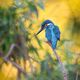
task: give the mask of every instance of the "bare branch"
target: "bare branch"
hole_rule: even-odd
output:
[[[19,65],[12,61],[6,58],[4,58],[4,61],[9,62],[21,72],[26,76],[27,79],[28,77],[28,76],[25,70],[20,67]]]
[[[12,53],[13,50],[15,46],[15,44],[12,44],[9,50],[9,51],[5,57],[5,58],[9,58],[9,57]]]
[[[45,43],[49,43],[48,44],[52,49],[59,63],[61,68],[61,72],[63,73],[64,80],[68,80],[67,72],[61,60],[60,59],[60,58],[57,53],[55,48],[54,50],[51,45],[51,43],[47,42]]]
[[[21,80],[21,72],[18,68],[17,73],[17,80]],[[16,64],[20,64],[20,60],[16,61],[18,63]]]
[[[29,58],[38,63],[40,62],[30,56],[29,57]]]
[[[30,59],[29,58],[29,62],[31,69],[32,74],[33,72],[33,66]]]
[[[9,57],[12,53],[13,50],[15,46],[15,44],[12,44],[7,54],[5,54],[7,55],[3,57],[2,55],[1,58],[9,58]],[[1,66],[4,62],[3,60],[0,64],[0,68]]]
[[[76,80],[78,80],[78,70],[76,73]]]

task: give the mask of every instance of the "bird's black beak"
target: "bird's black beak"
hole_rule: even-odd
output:
[[[42,31],[43,31],[44,28],[42,28],[35,34],[37,35]]]

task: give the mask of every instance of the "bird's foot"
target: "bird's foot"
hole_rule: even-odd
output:
[[[52,47],[50,42],[49,41],[45,41],[48,45]]]

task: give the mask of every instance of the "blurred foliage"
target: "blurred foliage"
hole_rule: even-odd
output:
[[[30,37],[31,34],[30,33],[26,28],[25,24],[24,23],[26,20],[30,22],[29,23],[28,30],[30,26],[30,30],[33,23],[33,18],[36,18],[32,16],[34,15],[32,14],[35,14],[37,19],[38,15],[38,11],[37,7],[39,7],[43,9],[44,7],[42,1],[40,1],[40,0],[36,2],[37,1],[30,0],[32,1],[26,0],[21,1],[19,0],[14,0],[13,3],[13,5],[7,8],[1,7],[0,8],[0,24],[1,22],[0,27],[0,50],[4,53],[3,55],[7,54],[7,53],[9,49],[11,44],[14,43],[19,45],[20,46],[24,45],[25,46],[24,44],[27,43],[27,48],[28,47],[29,47],[28,51],[36,52],[37,54],[37,50],[36,49],[30,41],[31,40]],[[37,37],[36,39],[38,42],[41,47],[39,39]],[[24,40],[21,40],[22,39]],[[26,42],[23,42],[24,41]]]
[[[15,44],[16,45],[11,52],[9,56],[9,59],[16,62],[16,63],[20,65],[22,60],[24,61],[29,60],[30,63],[30,60],[29,53],[35,54],[35,52],[37,57],[38,55],[38,51],[36,47],[35,48],[34,44],[31,43],[31,37],[30,39],[31,33],[29,32],[29,28],[30,30],[32,29],[31,26],[33,25],[34,21],[34,19],[38,18],[39,14],[38,16],[38,8],[44,9],[43,1],[39,0],[36,1],[36,0],[35,1],[31,0],[22,0],[24,1],[18,0],[14,0],[12,6],[6,7],[0,6],[0,55],[2,60],[2,57],[7,56],[13,44]],[[37,37],[34,39],[37,41],[41,48],[41,43]],[[28,30],[25,25],[25,21],[30,23],[28,24],[27,28],[28,26]],[[4,64],[0,64],[1,67]],[[24,64],[24,68],[25,66],[27,64]],[[32,64],[31,62],[30,64]]]
[[[13,0],[12,5],[7,7],[0,6],[0,62],[4,61],[1,58],[7,55],[10,49],[12,44],[15,44],[19,47],[14,47],[14,48],[11,55],[9,56],[10,60],[14,61],[15,62],[20,65],[23,63],[20,62],[22,62],[24,63],[22,66],[22,68],[24,64],[24,67],[25,67],[25,63],[24,62],[25,61],[27,60],[28,61],[30,66],[29,67],[28,69],[30,69],[30,73],[27,72],[27,70],[25,70],[28,75],[28,80],[62,80],[63,78],[63,76],[60,71],[60,66],[55,58],[56,57],[51,56],[49,49],[45,50],[42,45],[43,45],[41,41],[39,40],[37,36],[35,37],[34,38],[37,43],[39,47],[38,49],[35,44],[36,43],[31,42],[32,38],[33,38],[31,32],[30,34],[30,30],[33,30],[33,25],[35,22],[35,21],[39,16],[39,8],[42,9],[44,9],[44,1],[42,0]],[[80,57],[80,53],[75,54],[75,52],[70,49],[73,47],[73,41],[71,40],[65,39],[61,39],[61,40],[57,48],[57,52],[58,50],[61,54],[60,55],[64,57],[60,58],[63,60],[63,63],[66,67],[68,74],[69,80],[79,80],[80,78],[80,60],[79,62]],[[77,17],[75,16],[75,12],[71,4],[69,2],[68,5],[72,13],[69,19],[70,19],[67,26],[69,27],[71,26],[72,37],[75,34],[79,34],[80,32],[80,26],[79,17]],[[45,51],[46,55],[45,55],[43,60],[42,61],[39,54],[39,50],[41,50]],[[39,69],[35,68],[33,63],[36,62],[40,65],[38,66],[39,65],[35,65],[40,68]],[[5,62],[4,64],[0,64],[0,68],[2,68],[3,67],[5,63],[8,64],[8,62]],[[62,0],[54,0],[54,3],[61,1],[64,1]],[[21,75],[21,79],[24,80],[26,79]],[[13,77],[9,79],[12,80],[16,80]],[[26,28],[25,22],[29,24],[27,26]],[[3,77],[0,77],[1,80],[3,78],[3,80],[5,79]],[[71,23],[73,24],[72,26],[69,24]],[[27,67],[29,65],[27,64],[26,64]],[[78,76],[78,79],[75,78]],[[4,75],[2,74],[1,74],[2,76]],[[44,54],[43,51],[42,53]],[[68,0],[64,0],[66,1]],[[36,27],[38,27],[37,25]],[[33,58],[30,58],[31,57]]]
[[[79,10],[80,6],[79,3],[80,1],[78,0],[79,1],[74,0],[73,2],[75,2],[74,6],[73,7],[71,1],[67,1],[68,3],[68,5],[70,9],[72,16],[72,20],[71,18],[73,25],[72,34],[76,34],[74,33],[79,34],[80,34],[80,13],[79,15],[80,9]]]
[[[70,37],[74,40],[76,44],[80,47],[80,41],[79,43],[80,37],[78,36],[80,33],[80,13],[79,15],[80,11],[80,3],[79,5],[80,1],[78,0],[77,1],[75,0],[71,1],[73,0],[67,0],[69,1],[66,0],[66,2],[68,6],[70,11],[70,15],[67,26],[69,31],[70,28],[70,34],[71,36]],[[75,3],[75,4],[74,5],[74,3]],[[76,39],[77,38],[79,39]]]

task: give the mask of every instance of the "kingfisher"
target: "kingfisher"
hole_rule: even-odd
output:
[[[41,26],[40,30],[35,34],[38,35],[41,31],[45,30],[45,37],[46,37],[48,42],[50,43],[52,48],[55,49],[56,49],[57,43],[60,39],[60,30],[58,26],[54,24],[51,20],[45,20],[41,25]]]
[[[67,75],[66,69],[65,69],[64,65],[63,65],[61,60],[56,51],[57,42],[60,40],[60,33],[61,35],[59,27],[56,25],[50,20],[45,20],[41,25],[41,26],[40,30],[35,34],[38,35],[41,31],[45,30],[45,36],[47,39],[47,41],[51,47],[59,63],[61,67],[61,70],[63,74],[64,80],[68,80]]]

